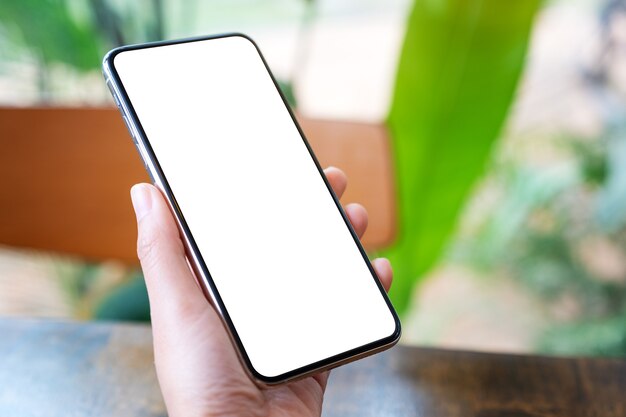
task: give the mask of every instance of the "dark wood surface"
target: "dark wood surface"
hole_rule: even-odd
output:
[[[399,346],[389,351],[345,366],[333,371],[325,400],[324,416],[429,416],[529,417],[534,416],[626,416],[626,361],[614,359],[573,359],[461,352]],[[110,416],[125,417],[162,416],[166,414],[158,388],[154,371],[150,331],[148,326],[98,323],[74,323],[50,321],[2,319],[0,323],[0,416],[20,417],[41,416]]]
[[[136,228],[128,191],[133,183],[150,181],[116,108],[0,108],[0,244],[33,248],[81,256],[90,260],[116,259],[129,263],[136,263]],[[360,202],[368,209],[370,217],[369,228],[362,241],[368,249],[380,249],[393,241],[395,229],[395,200],[389,143],[386,129],[380,124],[374,124],[300,118],[302,127],[323,166],[333,165],[341,168],[350,176],[349,185],[342,202]]]

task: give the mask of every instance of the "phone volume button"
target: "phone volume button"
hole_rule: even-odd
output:
[[[114,92],[113,94],[113,98],[117,107],[120,109],[122,108],[121,104],[116,94]]]
[[[137,143],[136,134],[135,136],[134,130],[131,125],[125,114],[122,114],[123,119],[127,129],[132,138],[135,143]]]
[[[122,109],[121,104],[118,98],[114,88],[110,79],[111,78],[107,78],[106,80],[106,84],[109,89],[114,100],[118,108]]]

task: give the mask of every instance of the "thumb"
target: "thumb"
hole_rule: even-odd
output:
[[[175,220],[161,192],[153,186],[148,184],[137,184],[131,188],[131,196],[138,223],[138,231],[137,252],[140,260],[148,291],[150,302],[152,318],[159,317],[167,317],[178,319],[191,314],[199,314],[206,309],[207,303],[188,265],[183,244],[178,231]]]

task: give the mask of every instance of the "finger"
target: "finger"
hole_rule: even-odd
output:
[[[368,215],[366,209],[361,205],[357,203],[352,203],[347,205],[346,205],[344,209],[355,231],[359,238],[361,238],[365,232],[367,228],[368,222]]]
[[[143,271],[150,300],[152,316],[170,317],[176,320],[183,315],[195,312],[199,313],[206,308],[206,301],[196,282],[194,277],[188,266],[183,245],[174,219],[160,191],[150,184],[139,184],[132,187],[131,195],[138,223],[138,235],[137,250]]]
[[[313,377],[318,383],[323,391],[326,389],[327,383],[330,375],[330,371],[325,371],[320,373],[313,376]]]
[[[388,259],[384,258],[377,258],[372,261],[372,265],[381,283],[387,292],[388,292],[392,283],[393,277],[393,273],[391,265]]]
[[[335,167],[329,167],[324,170],[324,173],[333,190],[339,199],[343,194],[347,186],[347,177],[343,171]]]

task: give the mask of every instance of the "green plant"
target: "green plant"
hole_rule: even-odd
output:
[[[507,277],[516,280],[524,291],[542,306],[544,321],[535,337],[533,350],[549,354],[623,356],[626,352],[626,228],[622,221],[625,212],[619,208],[605,211],[606,217],[597,217],[597,210],[605,201],[618,202],[623,190],[615,186],[615,175],[619,179],[626,155],[615,151],[614,141],[625,143],[625,129],[620,133],[609,130],[598,138],[567,136],[526,136],[523,141],[532,148],[540,143],[559,153],[548,165],[538,166],[528,162],[521,152],[511,152],[515,146],[509,142],[490,171],[488,189],[498,197],[488,203],[480,203],[480,220],[455,238],[448,261],[470,268],[485,279]],[[622,225],[615,229],[607,229],[606,225]]]
[[[99,51],[100,45],[93,27],[88,16],[70,7],[69,3],[63,0],[5,0],[0,5],[0,21],[3,34],[17,45],[29,49],[42,64],[64,63],[81,70],[90,69],[99,62]]]
[[[131,272],[124,283],[112,289],[98,304],[94,306],[93,317],[98,320],[150,321],[150,309],[146,286],[142,273],[138,270],[133,273]]]
[[[396,271],[394,285],[390,294],[395,307],[402,314],[407,307],[414,283],[434,265],[454,229],[458,215],[475,181],[481,174],[506,117],[523,67],[533,19],[541,4],[540,0],[519,0],[512,2],[493,0],[417,0],[410,15],[398,68],[394,94],[388,120],[393,140],[400,209],[398,242],[384,254],[391,259]]]
[[[221,16],[215,12],[221,9],[219,5],[208,6],[200,13],[200,2],[193,0],[178,2],[167,0],[145,0],[134,2],[122,2],[111,0],[93,0],[89,2],[78,2],[70,0],[3,0],[0,4],[0,72],[4,69],[2,64],[18,61],[33,61],[37,70],[38,88],[42,102],[55,97],[51,85],[59,84],[54,78],[52,69],[59,64],[76,73],[99,71],[103,54],[110,49],[121,45],[162,40],[166,38],[192,36],[206,33],[207,29],[198,30],[199,22],[211,26],[217,26]],[[294,60],[295,73],[306,63],[310,25],[316,14],[316,2],[312,0],[293,0],[298,4],[302,3],[303,8],[298,41],[301,45]],[[281,80],[280,87],[291,105],[295,107],[296,101],[291,80]],[[240,20],[255,13],[236,5],[224,13],[230,13]],[[218,28],[207,31],[219,32]]]
[[[101,44],[88,16],[81,9],[71,8],[69,2],[62,0],[3,0],[0,4],[0,42],[0,58],[23,59],[24,51],[28,51],[30,58],[37,64],[39,89],[43,93],[47,92],[49,85],[49,68],[54,64],[62,63],[81,71],[91,70],[97,66],[100,60]],[[42,99],[46,100],[45,94]]]
[[[66,0],[5,0],[0,5],[0,33],[7,44],[4,49],[9,45],[18,50],[28,51],[40,66],[40,72],[44,73],[51,65],[61,63],[78,71],[87,71],[99,69],[103,52],[113,47],[127,43],[159,40],[165,38],[165,6],[162,0],[153,0],[124,5],[116,4],[109,0],[94,0],[88,4]]]

